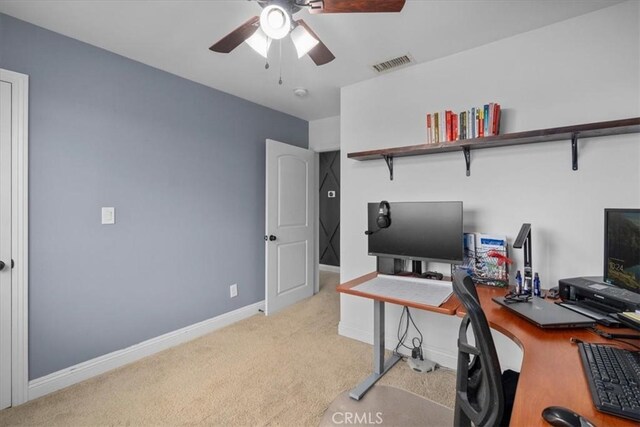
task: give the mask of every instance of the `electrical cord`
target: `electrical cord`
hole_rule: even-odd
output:
[[[595,327],[589,329],[589,331],[599,336],[603,337],[607,339],[628,345],[640,350],[640,346],[623,340],[622,338],[627,339],[640,339],[640,335],[634,334],[614,334],[606,332]],[[571,342],[585,342],[575,338],[571,337]]]
[[[423,335],[417,326],[412,316],[408,307],[404,305],[401,315],[398,326],[397,334],[398,342],[394,350],[394,354],[404,358],[405,356],[399,353],[399,349],[403,347],[409,350],[420,349],[420,356],[421,354],[421,349],[423,341]],[[420,336],[412,338],[412,343],[413,347],[409,347],[404,343],[408,336],[410,326],[411,324]],[[401,333],[402,324],[404,320],[404,331]],[[416,345],[416,340],[418,341]]]
[[[531,294],[516,294],[512,292],[511,292],[504,296],[504,303],[507,304],[530,302],[531,298]]]
[[[627,339],[640,339],[640,335],[638,334],[622,334],[610,333],[597,328],[598,327],[593,327],[589,329],[591,330],[591,332],[608,339],[624,338]]]

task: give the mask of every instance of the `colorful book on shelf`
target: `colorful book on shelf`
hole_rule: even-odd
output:
[[[459,138],[459,127],[458,122],[459,124],[459,118],[458,114],[454,113],[452,113],[452,141],[457,141]]]
[[[426,114],[426,121],[427,143],[432,144],[438,144],[468,139],[474,139],[499,134],[501,110],[500,104],[492,102],[479,107],[475,107],[455,113],[450,110],[440,111]]]
[[[500,116],[501,111],[500,110],[500,105],[496,103],[497,104],[494,104],[493,127],[494,132],[493,135],[497,135],[499,134]]]
[[[490,135],[489,130],[489,104],[485,104],[483,108],[484,113],[483,118],[483,127],[485,137]]]
[[[471,109],[470,123],[471,125],[471,138],[475,138],[477,137],[476,130],[476,126],[477,120],[476,111],[475,107]]]

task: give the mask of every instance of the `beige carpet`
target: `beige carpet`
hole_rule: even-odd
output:
[[[389,386],[376,384],[361,400],[357,401],[350,398],[348,390],[344,392],[329,406],[320,423],[320,427],[333,427],[345,425],[359,426],[376,425],[383,427],[388,426],[400,426],[407,427],[414,426],[447,427],[453,426],[454,418],[453,410],[449,408],[402,389]]]
[[[318,425],[327,408],[341,393],[350,389],[370,373],[372,362],[372,346],[337,335],[340,299],[335,291],[339,275],[321,272],[321,291],[316,295],[270,318],[259,314],[195,340],[17,407],[0,411],[0,425],[184,425],[189,424],[212,425]],[[413,392],[449,407],[454,407],[455,375],[452,371],[440,370],[427,374],[417,374],[409,370],[405,362],[400,362],[379,382]]]

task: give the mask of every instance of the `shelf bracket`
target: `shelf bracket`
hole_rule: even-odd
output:
[[[573,132],[571,140],[572,156],[572,168],[574,171],[578,170],[578,134]]]
[[[383,155],[383,157],[388,167],[390,176],[390,180],[393,180],[393,156],[387,155]]]
[[[470,151],[470,147],[466,146],[464,147],[463,148],[463,152],[465,160],[466,166],[466,176],[470,176],[470,168],[471,158]]]

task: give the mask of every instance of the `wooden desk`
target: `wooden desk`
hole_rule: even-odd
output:
[[[478,284],[477,289],[482,307],[491,327],[513,340],[523,350],[523,359],[510,426],[548,426],[541,416],[542,410],[549,406],[565,406],[586,417],[600,427],[637,426],[635,422],[597,411],[592,401],[587,380],[584,374],[577,346],[568,342],[572,336],[588,342],[621,343],[617,341],[607,340],[585,329],[542,329],[508,311],[491,300],[492,297],[503,296],[507,291],[503,288],[497,288]],[[461,317],[465,314],[464,307],[454,295],[438,307],[358,292],[352,288],[376,277],[377,273],[373,272],[337,286],[338,292],[374,299],[374,322],[383,329],[374,327],[374,373],[353,391],[360,391],[366,386],[360,397],[389,369],[400,359],[391,359],[384,364],[384,302],[388,302],[434,312],[450,315],[454,313]],[[613,333],[617,330],[600,327]],[[630,332],[627,328],[620,331]],[[457,334],[458,330],[450,332]]]
[[[337,286],[337,292],[354,295],[373,300],[374,304],[373,363],[374,361],[373,373],[357,386],[350,393],[350,397],[356,400],[360,400],[373,385],[390,369],[402,358],[394,354],[389,359],[385,360],[384,356],[385,348],[385,317],[384,304],[386,302],[449,315],[455,315],[460,303],[453,294],[448,300],[439,306],[433,306],[395,298],[388,297],[356,290],[353,288],[377,277],[378,273],[373,272]]]
[[[523,351],[523,358],[510,426],[548,426],[541,416],[542,410],[549,406],[565,406],[586,417],[598,426],[638,426],[636,422],[598,412],[593,404],[587,380],[584,373],[577,346],[569,342],[572,336],[588,342],[603,342],[619,344],[619,341],[607,340],[585,329],[542,329],[510,312],[491,300],[492,297],[503,296],[506,290],[482,285],[478,285],[477,290],[483,310],[492,328],[502,333],[514,341]],[[464,306],[460,305],[457,315],[464,316]],[[632,331],[623,328],[620,333]]]

